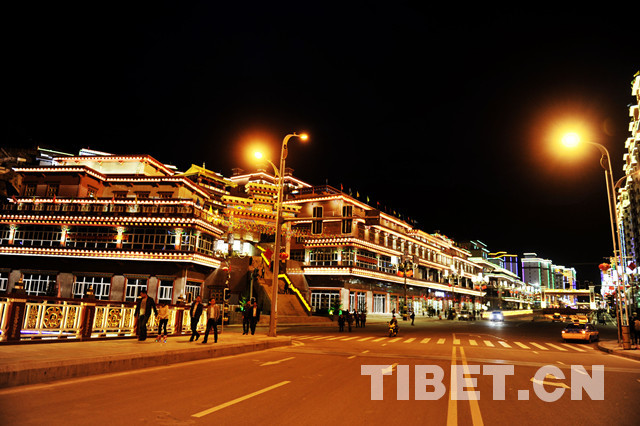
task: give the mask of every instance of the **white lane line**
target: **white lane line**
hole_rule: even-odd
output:
[[[430,338],[425,338],[421,340],[420,343],[426,344],[427,343],[432,339]]]
[[[524,349],[530,349],[530,347],[520,342],[514,342],[515,344]]]
[[[528,342],[532,345],[542,350],[547,350],[549,349],[537,343],[533,342]]]
[[[486,346],[492,347],[496,347],[495,346],[491,341],[485,340],[484,342]]]
[[[479,344],[475,341],[477,340],[470,339],[469,341],[470,345],[475,346],[476,346]]]
[[[566,351],[568,350],[563,348],[550,343],[547,343],[547,345],[555,349],[562,351]]]
[[[356,357],[356,355],[354,355],[347,358],[348,359],[352,359]]]
[[[440,338],[437,342],[437,344],[444,344],[446,340],[445,338]]]
[[[373,337],[373,336],[369,337],[362,338],[358,340],[359,342],[366,341],[374,338]]]
[[[275,361],[271,361],[260,364],[260,366],[274,365],[279,364],[282,362],[290,360],[296,358],[294,357],[289,357],[279,360]]]
[[[564,346],[577,351],[580,352],[585,352],[585,350],[579,348],[568,344],[561,344]]]
[[[507,348],[511,348],[513,347],[505,342],[501,341],[497,342],[503,346],[503,347]]]
[[[405,341],[402,343],[410,343],[415,340],[417,339],[415,338],[410,338]]]
[[[272,390],[292,382],[288,381],[284,381],[268,387],[244,396],[235,399],[230,401],[211,408],[197,413],[192,415],[192,417],[197,417],[199,418],[214,412],[238,403],[246,400],[253,397]]]

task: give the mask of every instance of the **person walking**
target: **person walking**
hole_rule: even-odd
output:
[[[414,326],[415,315],[414,311],[412,311],[410,316],[411,320],[411,325]]]
[[[348,331],[350,332],[352,331],[352,327],[353,318],[350,312],[348,310],[347,312],[346,319],[348,326]]]
[[[191,326],[192,333],[189,341],[193,341],[195,339],[197,341],[200,336],[197,330],[198,323],[201,315],[203,311],[203,306],[201,302],[201,298],[199,294],[190,308]]]
[[[636,344],[636,348],[638,347],[640,339],[640,318],[637,313],[636,313],[631,323],[631,327],[630,327],[633,332],[632,336],[635,346]]]
[[[205,344],[207,343],[210,330],[213,329],[214,333],[214,343],[217,343],[218,337],[218,331],[217,324],[220,317],[220,306],[216,304],[214,297],[209,302],[206,313],[207,317],[207,321],[205,335],[202,343]]]
[[[167,328],[169,317],[169,308],[166,302],[161,302],[158,308],[158,312],[157,317],[159,321],[158,330],[158,335],[156,341],[158,342],[162,341],[166,344],[167,334]]]
[[[339,315],[338,322],[339,328],[339,332],[344,332],[345,318],[344,313],[342,313]]]
[[[134,314],[134,316],[137,320],[137,326],[138,340],[142,341],[146,340],[147,336],[147,323],[153,310],[157,316],[157,310],[154,299],[148,297],[146,289],[140,291],[140,297],[137,302]]]

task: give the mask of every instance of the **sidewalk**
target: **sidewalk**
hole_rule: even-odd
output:
[[[628,358],[638,360],[640,361],[640,349],[637,348],[635,349],[624,350],[621,344],[616,340],[603,340],[597,342],[597,346],[599,350],[609,353]],[[635,348],[635,346],[633,345],[630,347]]]
[[[234,330],[225,328],[224,333],[220,334],[218,343],[213,344],[213,332],[209,337],[208,344],[202,344],[203,335],[195,342],[189,342],[189,335],[169,337],[166,343],[155,343],[155,337],[140,343],[137,339],[104,340],[84,342],[76,341],[48,343],[30,343],[11,345],[6,344],[0,345],[0,388],[39,383],[85,376],[117,372],[238,354],[291,345],[291,337],[281,336],[274,338],[266,336],[266,330],[258,330],[256,335],[241,335],[241,329]]]

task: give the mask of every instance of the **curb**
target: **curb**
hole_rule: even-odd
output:
[[[276,339],[251,343],[240,343],[224,344],[216,347],[214,344],[200,348],[171,350],[161,353],[128,354],[102,357],[84,360],[44,361],[22,362],[0,366],[0,388],[4,388],[41,383],[65,379],[120,372],[192,361],[234,355],[263,350],[284,346],[288,346],[292,344],[290,336]]]
[[[632,350],[614,349],[608,348],[603,345],[607,341],[603,342],[597,342],[597,347],[600,351],[611,354],[617,355],[623,357],[640,361],[640,350]]]

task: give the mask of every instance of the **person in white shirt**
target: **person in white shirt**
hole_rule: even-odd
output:
[[[213,297],[209,302],[206,313],[207,315],[207,322],[205,334],[204,339],[202,343],[206,344],[208,339],[209,333],[211,328],[213,328],[214,334],[214,343],[217,343],[218,338],[218,334],[217,323],[220,317],[220,306],[215,304],[215,300]]]

